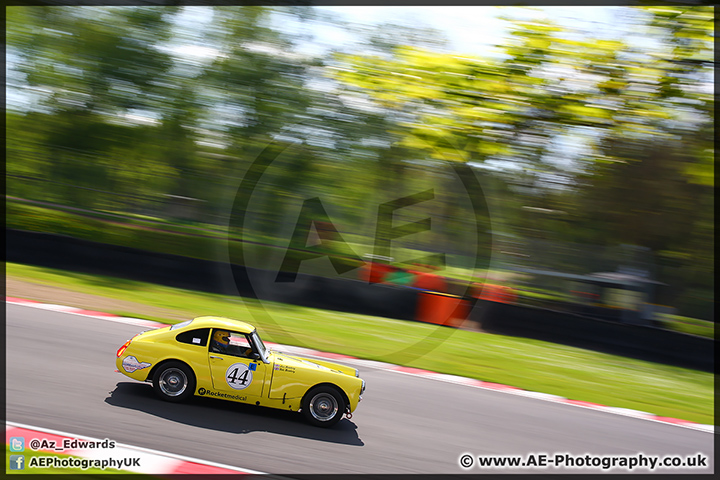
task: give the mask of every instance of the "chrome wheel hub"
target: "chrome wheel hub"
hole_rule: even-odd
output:
[[[312,416],[319,421],[328,421],[332,419],[337,415],[338,409],[338,404],[335,398],[331,395],[325,393],[321,393],[314,396],[311,401],[309,407]]]
[[[185,373],[181,370],[174,368],[172,368],[165,371],[160,377],[159,386],[162,392],[167,395],[172,397],[181,395],[187,387],[188,382]]]

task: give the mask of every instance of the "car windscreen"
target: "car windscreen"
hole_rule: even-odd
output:
[[[254,330],[251,334],[252,339],[254,344],[256,345],[259,350],[259,352],[263,358],[266,358],[266,352],[267,350],[264,344],[258,335],[256,330]]]

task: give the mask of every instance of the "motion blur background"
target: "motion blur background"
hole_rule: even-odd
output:
[[[525,301],[571,302],[588,300],[582,287],[567,285],[568,276],[611,272],[647,279],[659,287],[645,301],[670,318],[713,320],[714,7],[455,8],[434,23],[432,9],[284,7],[7,7],[6,165],[7,228],[54,233],[112,244],[207,259],[218,259],[229,238],[252,242],[254,266],[269,265],[273,246],[284,253],[305,199],[320,197],[324,209],[315,220],[331,219],[334,234],[323,246],[346,258],[374,252],[378,203],[432,189],[434,202],[398,213],[398,224],[432,218],[432,230],[393,241],[394,262],[410,261],[419,252],[446,252],[445,260],[434,265],[445,276],[475,282],[477,243],[490,281],[512,286]],[[460,164],[480,182],[487,211],[479,212],[448,167]],[[265,147],[277,149],[274,161],[251,192],[238,187]],[[240,196],[252,195],[248,218],[235,219],[234,202]],[[309,273],[337,275],[319,262],[302,265]],[[480,241],[474,223],[484,224],[493,241]]]

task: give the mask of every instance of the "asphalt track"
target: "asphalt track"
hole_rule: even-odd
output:
[[[567,453],[571,455],[675,456],[705,455],[707,468],[658,468],[655,473],[714,473],[714,435],[707,432],[459,385],[371,368],[361,368],[361,375],[369,386],[352,420],[344,419],[333,429],[320,429],[306,425],[299,414],[197,397],[186,404],[169,404],[156,398],[150,385],[138,383],[115,372],[115,350],[143,327],[14,305],[6,305],[7,379],[6,420],[174,453],[254,470],[291,476],[295,474],[472,473],[603,473],[600,468],[498,468],[460,467],[459,460],[462,454],[499,456]],[[649,473],[649,469],[635,468],[633,473]],[[628,473],[627,469],[614,469],[610,473]]]

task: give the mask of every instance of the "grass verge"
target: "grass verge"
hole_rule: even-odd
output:
[[[709,373],[643,361],[530,339],[487,334],[412,322],[309,308],[178,289],[124,279],[97,276],[8,263],[5,270],[8,277],[85,293],[183,312],[189,318],[201,315],[219,315],[248,321],[256,326],[265,340],[311,348],[478,379],[600,404],[631,409],[708,424],[714,424],[714,376]],[[112,311],[117,314],[147,317],[139,306],[137,311]],[[154,318],[169,323],[173,321]]]

